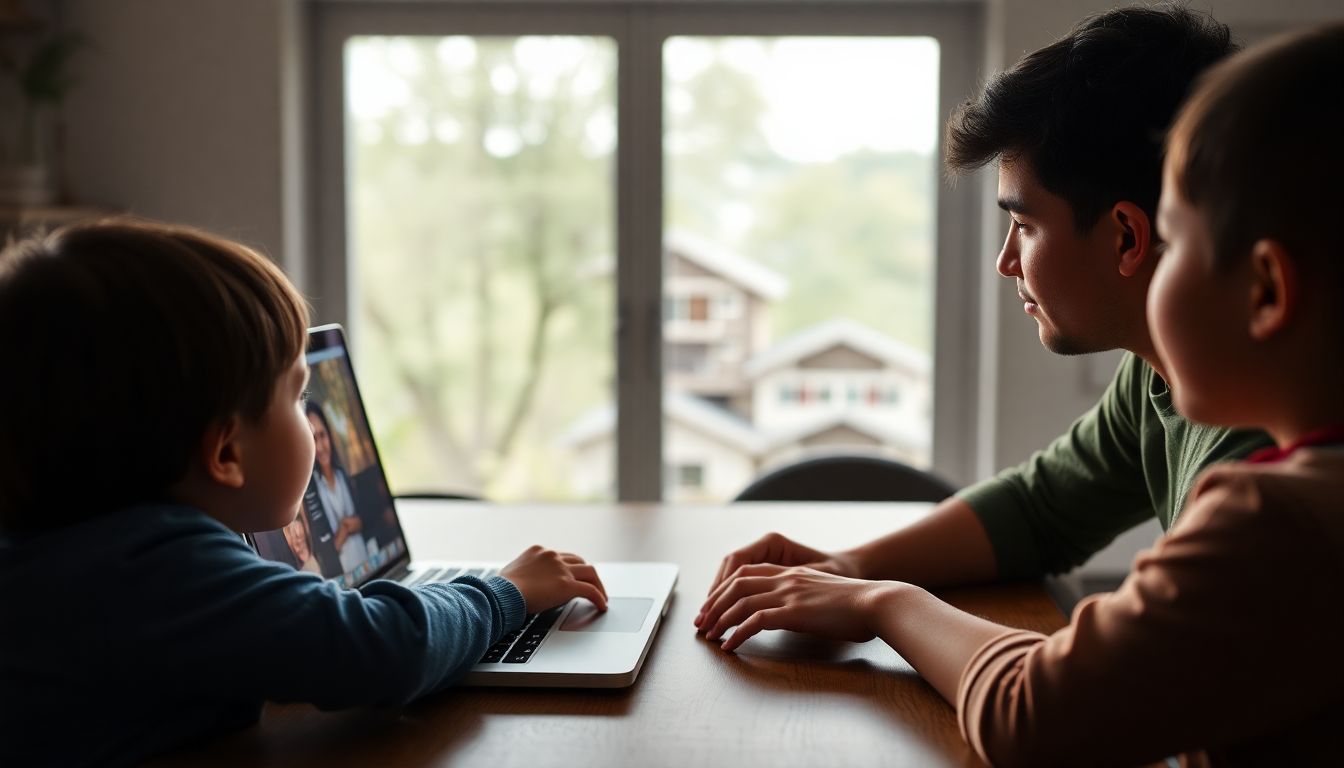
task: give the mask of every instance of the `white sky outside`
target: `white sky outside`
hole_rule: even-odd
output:
[[[716,41],[725,62],[755,79],[767,106],[761,129],[774,152],[793,162],[823,162],[857,151],[932,153],[937,139],[938,46],[933,38],[774,38],[724,38],[670,38],[664,48],[664,68],[670,85],[668,109],[690,109],[675,88],[711,63]],[[442,37],[434,46],[437,61],[421,61],[405,38],[356,38],[347,45],[347,108],[360,141],[378,141],[382,134],[372,123],[393,110],[407,110],[396,137],[405,143],[454,142],[461,138],[461,128],[448,117],[431,126],[427,117],[414,112],[415,97],[403,77],[433,64],[464,75],[476,64],[476,43],[471,37]],[[574,88],[591,92],[606,77],[614,77],[614,44],[607,38],[533,36],[516,39],[521,73],[502,67],[489,74],[493,89],[504,94],[524,88],[541,99],[554,95],[557,73],[580,68]],[[616,143],[614,110],[591,119],[587,131],[592,154],[608,154]],[[506,125],[487,132],[487,151],[500,156],[514,154],[532,137]]]
[[[729,65],[754,77],[768,108],[761,127],[773,151],[794,162],[823,162],[862,149],[884,152],[909,151],[931,154],[937,140],[938,45],[932,37],[895,38],[777,38],[772,47],[759,38],[722,39],[720,54]],[[664,52],[664,70],[672,83],[685,82],[710,63],[714,54],[711,39],[682,37],[669,39]],[[670,109],[689,108],[673,100]]]

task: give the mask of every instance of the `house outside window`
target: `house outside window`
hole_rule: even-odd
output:
[[[956,383],[970,343],[956,334],[935,341],[933,327],[972,305],[962,266],[975,265],[972,193],[940,186],[937,156],[941,116],[972,87],[974,8],[884,3],[759,2],[736,8],[615,1],[601,4],[554,2],[517,9],[449,3],[318,4],[314,29],[319,165],[315,280],[321,319],[348,323],[376,432],[395,490],[464,490],[497,499],[653,498],[684,484],[660,478],[677,466],[700,466],[702,499],[726,499],[774,462],[849,434],[955,478],[970,461],[967,387],[931,387],[934,371]],[[871,93],[875,71],[907,73],[884,80],[881,99]],[[873,401],[854,395],[874,387],[887,395]]]
[[[685,489],[698,490],[703,487],[704,480],[703,473],[703,466],[699,464],[683,464],[676,467],[677,478],[676,481],[678,487]]]

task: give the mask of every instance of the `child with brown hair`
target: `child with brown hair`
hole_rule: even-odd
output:
[[[11,246],[0,259],[0,546],[0,593],[4,594],[0,639],[0,765],[129,764],[210,734],[256,722],[264,701],[306,701],[324,708],[398,704],[447,686],[526,616],[581,596],[605,608],[606,593],[593,567],[578,557],[532,546],[490,580],[468,577],[410,588],[378,579],[355,591],[258,557],[238,534],[277,529],[293,522],[314,464],[314,437],[304,412],[307,305],[279,269],[246,247],[189,228],[122,220],[73,227]]]
[[[1204,471],[1169,534],[1136,558],[1132,573],[1117,592],[1090,597],[1078,606],[1068,627],[1050,636],[1003,627],[956,610],[912,584],[849,579],[803,567],[744,566],[713,595],[704,622],[712,638],[737,624],[723,648],[732,650],[761,629],[797,629],[858,641],[879,636],[913,665],[956,708],[964,736],[984,759],[999,765],[1135,764],[1178,754],[1194,764],[1315,765],[1338,763],[1338,725],[1344,713],[1344,412],[1344,255],[1335,218],[1344,207],[1344,93],[1344,24],[1277,39],[1215,66],[1182,112],[1170,135],[1158,221],[1166,246],[1148,295],[1148,314],[1160,360],[1158,371],[1185,417],[1212,425],[1264,428],[1278,445],[1242,461]]]

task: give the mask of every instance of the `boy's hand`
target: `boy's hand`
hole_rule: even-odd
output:
[[[900,585],[895,583],[858,580],[806,568],[763,564],[741,567],[711,598],[700,624],[708,639],[717,639],[732,626],[738,626],[733,636],[722,644],[723,651],[732,651],[752,636],[764,629],[789,629],[852,642],[865,642],[876,636],[882,595]]]
[[[573,597],[583,597],[589,600],[601,611],[607,610],[607,595],[594,567],[577,555],[559,552],[533,545],[501,570],[500,575],[512,582],[523,595],[528,612],[535,613],[563,604]]]
[[[735,551],[723,559],[719,570],[710,588],[708,597],[695,622],[697,627],[701,627],[705,612],[711,604],[725,582],[744,566],[759,564],[772,564],[784,566],[797,566],[806,565],[815,570],[853,578],[860,578],[856,564],[843,555],[824,552],[794,541],[778,533],[769,533],[751,544]]]

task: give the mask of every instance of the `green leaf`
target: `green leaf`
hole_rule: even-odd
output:
[[[19,77],[20,86],[27,100],[33,104],[59,104],[78,81],[68,71],[70,61],[80,50],[88,46],[88,40],[82,35],[72,33],[54,36],[41,45],[32,55]]]

